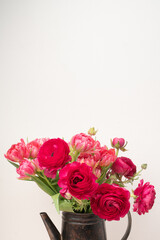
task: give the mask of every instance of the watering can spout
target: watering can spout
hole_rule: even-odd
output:
[[[53,223],[47,214],[48,213],[43,212],[41,213],[40,214],[40,215],[48,232],[49,236],[51,240],[61,240],[61,236],[55,225]]]

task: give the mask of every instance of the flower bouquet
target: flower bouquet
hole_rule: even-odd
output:
[[[129,158],[122,156],[117,156],[120,151],[125,152],[127,143],[123,138],[114,138],[111,142],[112,149],[105,146],[101,146],[100,142],[95,137],[96,131],[92,127],[87,134],[81,133],[72,137],[69,143],[60,138],[55,138],[51,139],[45,138],[39,139],[26,143],[22,138],[19,143],[12,145],[5,155],[10,163],[15,166],[20,180],[33,181],[45,192],[52,197],[53,201],[58,212],[60,211],[80,213],[93,213],[101,218],[109,221],[114,220],[119,220],[129,212],[130,208],[130,199],[134,198],[133,211],[138,213],[139,215],[144,214],[152,208],[155,198],[155,187],[148,182],[141,180],[136,189],[131,191],[127,190],[126,186],[139,178],[143,169],[146,169],[147,165],[143,164],[138,172],[136,165]]]

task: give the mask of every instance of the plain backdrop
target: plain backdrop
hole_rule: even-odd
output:
[[[98,130],[97,139],[110,148],[110,138],[123,137],[128,141],[128,152],[120,154],[131,158],[140,170],[141,163],[148,163],[148,169],[143,172],[142,178],[155,186],[157,194],[154,207],[150,212],[142,216],[132,212],[133,224],[129,240],[143,240],[158,239],[160,235],[159,221],[160,217],[159,186],[159,180],[160,158],[159,154],[160,140],[160,23],[160,0],[154,0],[26,0],[0,0],[0,239],[7,240],[45,240],[49,239],[39,215],[41,211],[46,211],[59,229],[61,228],[61,217],[56,211],[50,197],[44,193],[33,183],[18,180],[16,170],[5,160],[4,155],[12,144],[19,142],[21,138],[32,140],[42,137],[63,137],[67,142],[75,133],[86,132],[93,126]],[[120,240],[128,222],[126,217],[120,221],[106,222],[108,239]],[[134,184],[135,188],[139,181]]]

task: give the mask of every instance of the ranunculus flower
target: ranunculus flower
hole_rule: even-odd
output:
[[[17,173],[21,176],[18,178],[23,180],[30,179],[32,178],[29,176],[27,176],[27,174],[31,175],[35,175],[36,169],[35,165],[30,161],[27,159],[25,159],[25,160],[21,162],[19,168],[16,169]]]
[[[115,153],[115,149],[107,149],[107,147],[105,146],[100,149],[101,159],[99,165],[102,166],[108,166],[111,164],[109,163],[114,163],[117,157]]]
[[[68,144],[62,139],[59,138],[55,139],[51,139],[45,142],[41,147],[38,154],[38,159],[40,167],[45,168],[49,171],[57,170],[61,168],[68,162],[72,159],[71,158],[69,155],[69,148]]]
[[[134,165],[131,159],[124,157],[119,157],[119,159],[118,157],[112,166],[112,170],[116,173],[122,176],[125,176],[127,178],[133,177],[133,176],[136,172],[136,165]]]
[[[99,186],[93,197],[91,197],[91,207],[94,214],[99,216],[101,218],[105,219],[109,221],[114,220],[120,220],[120,218],[125,216],[128,212],[130,208],[130,201],[129,203],[130,196],[130,192],[124,188],[122,188],[116,185],[110,185],[106,183],[104,183],[100,185]]]
[[[97,179],[93,173],[92,174],[92,169],[84,163],[81,164],[77,162],[73,162],[73,163],[68,164],[63,168],[60,170],[59,174],[59,178],[58,185],[63,189],[59,191],[63,197],[67,198],[66,195],[70,194],[78,199],[88,199],[93,195],[96,190],[99,184],[94,181]]]
[[[77,159],[77,162],[81,163],[85,163],[86,164],[92,168],[92,172],[94,173],[97,178],[99,178],[101,174],[101,168],[99,166],[100,153],[99,152],[95,152],[95,154],[81,153]]]
[[[22,141],[18,143],[11,146],[11,147],[4,156],[9,160],[15,162],[21,162],[25,159],[23,158],[28,158],[30,154],[28,148],[27,148],[25,143],[23,139],[20,140]]]
[[[83,133],[79,133],[81,134],[78,134],[72,137],[72,138],[69,144],[73,149],[78,151],[81,152],[85,152],[93,150],[96,144],[96,141],[90,136]]]
[[[55,179],[54,178],[56,177],[57,171],[58,170],[52,170],[50,171],[46,169],[44,169],[44,174],[49,178]]]
[[[32,141],[27,144],[27,147],[30,153],[30,156],[29,157],[34,159],[35,158],[37,157],[40,147],[44,144],[43,143],[49,140],[48,138],[42,138],[40,139],[36,139]]]
[[[114,138],[112,142],[113,146],[117,147],[115,148],[120,148],[124,146],[125,142],[126,141],[122,138]]]
[[[143,180],[141,180],[137,187],[134,191],[134,195],[138,196],[137,197],[135,200],[133,207],[133,211],[138,213],[139,215],[144,214],[149,211],[152,207],[154,203],[156,193],[153,185],[152,184],[151,186],[149,182],[146,182],[145,185]]]

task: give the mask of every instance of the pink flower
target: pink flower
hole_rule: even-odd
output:
[[[23,158],[28,158],[29,156],[29,152],[28,148],[27,148],[25,143],[23,139],[20,140],[22,141],[18,143],[11,146],[11,147],[7,152],[7,154],[3,155],[9,160],[15,162],[21,162],[25,159]]]
[[[114,220],[120,220],[120,218],[125,216],[128,212],[130,208],[130,201],[129,203],[130,196],[130,192],[124,188],[122,188],[116,185],[110,185],[106,183],[104,183],[100,185],[99,186],[93,197],[91,197],[91,207],[94,214],[99,216],[101,218],[105,219],[109,221]]]
[[[75,150],[79,151],[80,152],[85,152],[93,150],[96,144],[96,141],[90,136],[83,133],[79,133],[81,134],[78,134],[72,137],[72,138],[69,145]]]
[[[55,179],[54,178],[56,177],[57,171],[58,170],[52,170],[50,171],[46,169],[44,169],[44,174],[49,178]]]
[[[150,210],[153,206],[155,198],[156,193],[153,185],[150,185],[149,181],[144,184],[143,185],[143,180],[141,180],[137,187],[134,191],[134,195],[138,196],[137,197],[134,203],[133,207],[133,211],[138,213],[139,215],[144,214]]]
[[[61,195],[66,198],[68,197],[69,194],[77,198],[78,199],[88,199],[93,195],[96,190],[98,186],[98,183],[95,182],[97,178],[95,176],[92,172],[91,168],[84,163],[81,164],[77,162],[73,162],[73,163],[68,164],[63,168],[60,170],[59,174],[59,178],[58,185],[62,188],[60,191]]]
[[[38,154],[39,150],[41,146],[42,145],[44,145],[42,144],[50,139],[47,138],[43,138],[39,139],[36,139],[32,141],[27,144],[27,147],[30,153],[30,158],[36,158]]]
[[[124,157],[119,157],[119,159],[118,157],[112,166],[112,170],[116,173],[120,175],[125,176],[127,178],[133,177],[133,176],[136,172],[136,167],[131,160],[131,159]]]
[[[99,166],[100,153],[98,152],[94,154],[82,153],[81,153],[77,159],[77,162],[81,163],[85,163],[86,164],[92,168],[92,172],[94,173],[97,178],[99,178],[101,174],[101,168]]]
[[[41,168],[45,168],[49,171],[52,171],[57,170],[61,168],[68,162],[72,159],[71,158],[69,155],[69,147],[67,143],[63,140],[59,138],[55,139],[51,139],[47,141],[41,146],[38,154],[38,158],[39,164]]]
[[[117,147],[115,148],[120,148],[124,146],[125,142],[126,141],[122,138],[114,138],[112,142],[113,146]]]
[[[23,180],[30,179],[32,178],[29,176],[27,176],[27,174],[31,175],[35,175],[36,169],[35,165],[30,161],[26,159],[25,160],[21,162],[19,168],[16,169],[17,173],[21,176],[18,178]]]
[[[102,166],[109,166],[111,162],[112,163],[115,162],[115,161],[117,157],[115,153],[115,149],[110,149],[108,150],[106,146],[105,146],[101,148],[100,151],[101,155],[101,159],[99,165]]]

